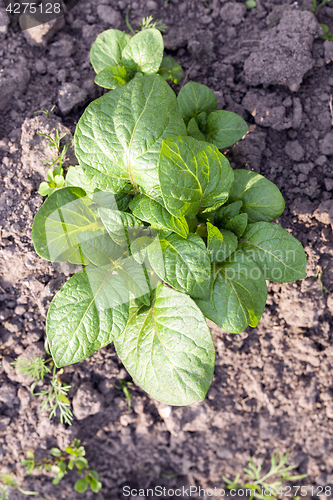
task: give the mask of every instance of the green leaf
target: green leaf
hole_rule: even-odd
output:
[[[171,80],[174,84],[179,84],[182,79],[184,75],[184,72],[181,66],[177,62],[176,60],[168,56],[164,56],[160,68],[158,72],[165,80]]]
[[[180,406],[194,403],[203,400],[212,381],[214,369],[215,350],[211,335],[204,318],[194,302],[190,297],[160,284],[155,290],[151,308],[143,307],[139,309],[133,309],[125,330],[121,338],[115,339],[115,345],[118,355],[128,371],[138,384],[154,398],[163,403]]]
[[[56,188],[62,188],[64,184],[64,177],[61,175],[57,175],[54,177],[54,181],[56,185]]]
[[[238,201],[225,205],[218,209],[214,216],[214,223],[223,225],[227,224],[229,220],[238,215],[242,206],[242,201]],[[228,202],[230,200],[230,196],[229,198]]]
[[[51,455],[56,457],[60,457],[62,454],[61,450],[58,448],[52,447],[50,450]]]
[[[89,484],[87,480],[86,482],[86,479],[81,479],[77,480],[74,486],[75,491],[79,492],[80,493],[84,493],[87,489]]]
[[[72,263],[77,264],[83,264],[87,262],[83,257],[77,238],[77,235],[81,232],[94,232],[101,228],[102,224],[90,207],[92,202],[81,188],[71,187],[67,187],[55,192],[49,196],[37,213],[34,219],[32,230],[32,238],[35,250],[41,257],[52,262],[62,262],[67,260]]]
[[[185,217],[176,217],[170,214],[161,204],[145,195],[137,194],[130,204],[130,208],[134,216],[143,221],[150,223],[153,228],[170,230],[176,233],[182,237],[187,238],[189,233],[189,229]]]
[[[249,325],[253,327],[257,326],[264,309],[267,297],[267,288],[264,276],[257,264],[247,255],[240,251],[237,251],[230,256],[228,260],[217,266],[212,282],[210,299],[206,301],[198,300],[196,302],[203,314],[225,330],[232,333],[240,333]]]
[[[194,218],[189,217],[185,217],[186,220],[188,224],[190,234],[191,233],[195,233],[197,229],[198,224],[198,220],[197,217],[192,217]]]
[[[196,140],[205,141],[205,136],[201,131],[199,128],[197,121],[195,118],[191,118],[187,126],[187,133]]]
[[[77,237],[81,249],[84,256],[93,264],[98,267],[109,266],[124,254],[124,248],[117,245],[110,237],[107,233],[103,232],[89,233],[80,233]]]
[[[305,272],[307,261],[306,256],[303,248],[300,242],[284,229],[280,226],[266,222],[257,222],[259,223],[250,224],[240,240],[242,250],[254,260],[262,270],[266,279],[274,282],[278,282],[282,283],[295,281],[307,277]]]
[[[201,298],[208,298],[211,275],[210,259],[205,245],[202,239],[198,235],[190,234],[186,240],[176,234],[172,234],[164,237],[160,234],[160,246],[157,248],[163,252],[159,254],[153,245],[148,246],[148,255],[150,264],[158,276],[167,283],[178,290],[194,297]]]
[[[131,214],[117,210],[112,210],[105,208],[99,208],[99,214],[108,233],[111,238],[116,244],[125,249],[127,249],[128,244],[133,241],[133,237],[136,233],[133,228],[142,228],[143,226],[142,222]]]
[[[114,89],[122,86],[126,84],[129,79],[130,79],[125,68],[121,66],[108,66],[102,70],[96,75],[95,79],[95,83],[100,86],[104,88],[110,89]]]
[[[246,213],[242,213],[235,216],[231,219],[228,222],[225,227],[225,229],[226,229],[233,232],[239,238],[242,236],[248,224],[248,216]]]
[[[92,491],[97,493],[102,487],[102,483],[94,478],[95,477],[91,477],[90,476],[89,481],[91,488]]]
[[[80,166],[70,166],[70,167],[66,175],[65,182],[67,187],[79,187],[83,189],[87,194],[93,192],[95,188],[93,181],[88,179],[82,167]]]
[[[229,201],[233,202],[242,201],[242,206],[241,211],[247,213],[249,218],[249,222],[257,222],[264,221],[271,222],[277,218],[283,213],[285,206],[284,198],[276,185],[261,175],[255,172],[242,169],[234,171],[235,177],[235,181],[231,191]]]
[[[207,142],[214,144],[220,149],[228,147],[234,144],[242,138],[247,133],[248,129],[246,122],[237,114],[232,112],[221,110],[212,112],[208,116],[206,129],[205,133]]]
[[[215,146],[184,136],[186,137],[177,137],[163,141],[159,164],[159,175],[161,188],[165,205],[168,211],[177,217],[185,215],[193,218],[200,209],[204,211],[211,211],[221,205],[228,197],[234,178],[233,171],[228,161],[218,150]]]
[[[108,66],[118,66],[121,60],[122,52],[131,39],[131,37],[127,34],[118,30],[111,29],[105,31],[97,36],[96,40],[92,46],[90,53],[90,59],[96,73],[98,73]]]
[[[50,190],[50,188],[48,182],[42,182],[39,187],[38,192],[43,197],[48,195]]]
[[[199,128],[201,131],[205,131],[207,123],[207,113],[205,112],[200,112],[196,118],[196,120],[198,124]]]
[[[121,63],[124,65],[127,61],[134,62],[138,67],[138,71],[140,71],[144,74],[154,74],[158,71],[162,61],[164,48],[163,38],[159,30],[152,28],[137,33],[129,42],[123,51]]]
[[[125,86],[108,93],[91,103],[86,109],[77,126],[75,134],[75,152],[89,179],[93,179],[95,184],[99,189],[116,193],[126,188],[128,181],[139,186],[143,192],[150,194],[155,198],[161,197],[158,175],[158,160],[163,139],[180,135],[187,135],[184,123],[180,116],[175,95],[169,85],[158,75],[151,75],[140,78],[135,78]]]
[[[225,229],[220,230],[215,226],[208,222],[207,223],[207,230],[208,234],[207,239],[207,248],[210,255],[211,261],[216,263],[221,262],[225,260],[237,249],[238,243],[238,239],[234,233]]]
[[[95,203],[101,207],[110,209],[115,210],[126,211],[132,198],[127,192],[121,192],[114,194],[110,192],[106,192],[97,190],[89,196]]]
[[[115,267],[99,269],[91,265],[70,278],[52,300],[47,317],[46,326],[48,340],[53,359],[57,367],[69,365],[83,360],[100,348],[109,344],[113,339],[115,335],[119,335],[125,327],[128,316],[128,307],[129,293],[126,282],[118,274],[113,274]]]
[[[217,99],[213,91],[208,87],[196,82],[188,82],[180,91],[177,98],[181,114],[186,124],[187,124],[192,117],[197,117],[201,112],[210,113],[217,109]]]

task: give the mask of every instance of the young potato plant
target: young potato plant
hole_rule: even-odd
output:
[[[132,42],[139,34],[149,35],[149,40],[160,40],[159,35],[148,29],[131,38],[120,32],[110,30],[99,36],[92,49],[92,61],[100,72],[105,67],[135,67],[140,63],[141,71],[131,80],[91,103],[78,122],[74,139],[79,166],[69,168],[65,186],[48,197],[34,219],[32,237],[36,252],[43,258],[53,262],[68,261],[85,267],[72,276],[52,300],[48,313],[46,326],[49,345],[56,366],[60,367],[82,361],[98,349],[113,341],[120,358],[134,380],[155,399],[171,405],[186,405],[203,400],[212,381],[214,369],[215,349],[206,318],[232,333],[240,333],[249,325],[255,328],[263,312],[267,296],[266,280],[287,282],[305,278],[306,257],[300,242],[273,221],[283,213],[285,202],[278,188],[263,176],[248,170],[233,170],[227,159],[219,150],[235,143],[248,131],[245,121],[233,112],[217,110],[216,96],[207,86],[192,82],[186,83],[177,96],[160,74],[156,74],[162,57],[159,41],[154,50],[154,56],[146,57],[146,52],[153,44]]]

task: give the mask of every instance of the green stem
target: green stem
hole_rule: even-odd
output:
[[[133,35],[135,35],[135,32],[132,27],[129,21],[129,13],[131,9],[131,7],[129,7],[126,13],[125,21],[128,28]]]

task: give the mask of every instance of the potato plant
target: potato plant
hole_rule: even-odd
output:
[[[240,333],[249,325],[255,328],[263,312],[267,296],[266,280],[288,282],[305,278],[306,257],[300,242],[280,226],[272,223],[283,213],[285,202],[278,188],[263,176],[248,170],[233,170],[227,159],[219,150],[231,146],[247,133],[247,123],[235,113],[217,109],[216,95],[208,87],[194,82],[185,84],[177,96],[164,79],[175,73],[162,70],[163,40],[159,30],[150,27],[132,37],[117,30],[109,30],[99,35],[91,50],[91,61],[97,73],[96,82],[112,90],[88,105],[78,123],[74,139],[79,166],[69,168],[66,178],[66,186],[53,192],[46,200],[34,218],[32,237],[36,252],[43,258],[53,262],[67,261],[83,266],[61,289],[52,300],[46,322],[48,342],[56,366],[61,367],[82,361],[98,349],[113,342],[121,360],[135,381],[155,399],[171,405],[187,405],[204,399],[213,378],[215,351],[206,317],[230,333]]]

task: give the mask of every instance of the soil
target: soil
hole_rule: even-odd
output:
[[[48,500],[85,498],[124,499],[123,485],[139,488],[197,486],[203,488],[223,487],[222,474],[230,478],[242,473],[250,455],[267,470],[272,453],[290,451],[289,463],[296,464],[295,474],[307,474],[307,478],[297,482],[315,493],[318,486],[333,485],[333,297],[328,291],[333,290],[333,133],[329,102],[333,89],[333,43],[321,39],[320,23],[326,23],[333,32],[333,7],[327,4],[314,15],[309,12],[313,0],[281,3],[277,0],[257,0],[257,7],[248,11],[242,2],[217,0],[100,0],[96,3],[81,0],[62,21],[37,40],[26,32],[13,33],[0,9],[0,182],[0,334],[1,338],[0,437],[1,472],[14,471],[22,488],[40,491],[39,497]],[[116,387],[119,379],[131,380],[110,344],[79,364],[65,368],[62,380],[71,385],[70,396],[74,413],[73,426],[68,426],[40,411],[38,398],[30,396],[29,381],[9,364],[18,356],[42,355],[46,313],[52,296],[75,270],[69,264],[53,265],[36,256],[30,238],[33,217],[43,201],[37,190],[45,172],[43,159],[51,157],[44,138],[36,133],[58,130],[71,134],[86,104],[104,92],[93,83],[94,73],[89,62],[89,50],[97,34],[111,27],[126,30],[125,15],[130,6],[129,20],[136,29],[143,16],[152,15],[169,26],[165,34],[166,54],[174,56],[187,72],[186,78],[211,86],[218,98],[219,108],[237,112],[246,119],[251,130],[244,140],[225,152],[234,167],[256,170],[277,184],[286,200],[286,209],[278,222],[302,242],[308,255],[307,280],[290,284],[270,283],[268,302],[259,326],[233,336],[211,324],[217,352],[215,377],[205,402],[187,407],[167,407],[154,401],[134,383],[130,388],[132,407],[130,412],[123,392]],[[38,472],[28,477],[19,462],[30,449],[39,457],[47,456],[51,446],[65,447],[75,436],[83,442],[90,465],[99,472],[103,487],[99,494],[74,492],[75,475],[71,473],[56,487],[48,476]],[[26,497],[11,489],[10,499],[18,500]],[[36,110],[49,110],[55,105],[51,119]]]

